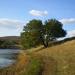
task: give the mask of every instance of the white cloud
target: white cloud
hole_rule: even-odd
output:
[[[72,31],[67,31],[67,33],[66,37],[60,38],[57,40],[62,40],[66,38],[68,38],[75,37],[75,30],[70,30]]]
[[[48,11],[43,11],[35,10],[31,10],[29,13],[34,16],[44,16],[48,15]]]
[[[23,29],[23,27],[25,23],[24,21],[12,19],[4,18],[0,18],[0,36],[9,36],[16,35],[14,36],[19,35],[20,35],[20,33]]]
[[[71,18],[67,19],[64,19],[58,20],[64,24],[70,24],[75,23],[75,18]]]
[[[71,37],[75,36],[75,30],[72,30],[67,32],[67,37]]]
[[[65,24],[69,24],[67,25],[71,24],[69,25],[74,24],[75,24],[75,18],[68,18],[66,19],[62,19],[58,21],[62,22],[65,26]],[[75,30],[70,30],[72,31],[67,31],[67,37],[71,37],[75,36]]]
[[[22,21],[16,20],[5,18],[0,18],[0,27],[9,28],[13,29],[16,28],[16,29],[20,28],[21,24],[22,26],[24,22]]]

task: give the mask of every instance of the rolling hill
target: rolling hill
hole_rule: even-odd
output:
[[[0,40],[19,40],[20,38],[20,36],[3,36],[5,37],[0,37]]]
[[[18,75],[75,75],[75,40],[74,38],[72,39],[66,40],[66,41],[61,43],[60,45],[60,43],[56,45],[50,46],[47,48],[42,47],[44,46],[38,46],[40,47],[30,49],[26,51],[27,50],[21,50],[20,54],[18,55],[17,62],[11,66],[7,68],[0,70],[0,75],[2,75],[4,72],[4,75],[11,75],[9,74]]]
[[[21,48],[19,47],[20,41],[20,36],[6,36],[4,37],[0,37],[0,48]]]
[[[29,51],[32,55],[36,55],[36,57],[40,57],[41,58],[42,56],[43,63],[43,67],[42,74],[40,75],[74,75],[75,73],[75,37],[66,39],[65,38],[65,42],[62,42],[60,45],[60,43],[57,45],[51,46],[53,47],[44,48],[42,47],[34,48]]]

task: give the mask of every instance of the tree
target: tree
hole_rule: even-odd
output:
[[[63,24],[55,19],[52,19],[45,21],[44,25],[41,20],[34,20],[36,19],[29,21],[30,22],[25,25],[27,26],[24,26],[23,32],[21,34],[21,43],[24,49],[25,47],[26,49],[29,48],[34,47],[40,44],[42,44],[46,47],[48,47],[48,43],[51,41],[53,41],[58,38],[63,37],[65,37],[66,33],[66,31],[62,28]]]
[[[23,32],[21,34],[21,41],[22,47],[27,49],[28,48],[34,47],[40,44],[40,37],[43,27],[42,21],[40,20],[34,20],[36,19],[32,20],[28,23],[27,22],[26,26],[24,26]]]
[[[48,42],[51,41],[53,41],[57,39],[58,38],[65,37],[67,33],[66,32],[63,28],[63,24],[57,20],[55,19],[52,19],[45,21],[45,25],[44,23],[45,28],[45,32],[46,40],[45,38],[46,42],[47,47],[48,46]]]

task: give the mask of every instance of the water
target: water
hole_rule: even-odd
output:
[[[15,63],[17,54],[19,53],[19,50],[11,49],[0,49],[0,68],[8,67],[9,66],[14,63]]]

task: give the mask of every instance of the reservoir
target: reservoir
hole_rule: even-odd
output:
[[[0,68],[8,67],[9,66],[14,63],[15,63],[16,59],[17,56],[20,50],[16,49],[0,49]]]

